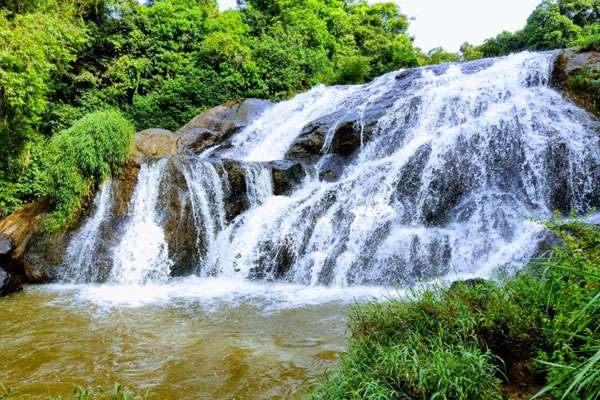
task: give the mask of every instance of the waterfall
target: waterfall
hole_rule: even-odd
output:
[[[272,178],[271,171],[267,166],[256,163],[245,163],[244,165],[246,188],[250,205],[252,208],[260,206],[268,198],[273,195]]]
[[[109,217],[112,204],[112,180],[105,181],[94,200],[94,204],[95,212],[85,223],[72,237],[67,248],[63,262],[60,270],[60,279],[65,282],[76,283],[97,282],[100,280],[102,271],[100,269],[97,261],[97,252],[101,235],[100,227]]]
[[[531,218],[549,218],[554,209],[585,211],[598,204],[600,157],[597,133],[598,122],[548,86],[555,55],[524,53],[500,59],[416,69],[406,78],[396,73],[386,75],[369,84],[350,88],[319,88],[272,108],[237,137],[227,154],[246,159],[282,158],[291,141],[312,118],[331,116],[342,122],[358,114],[363,148],[349,160],[341,179],[331,183],[310,181],[286,199],[270,198],[241,217],[221,235],[219,249],[228,249],[216,257],[223,275],[236,274],[249,278],[283,279],[297,283],[345,286],[360,284],[390,285],[443,276],[487,276],[498,267],[518,267],[529,261],[542,237],[542,228]],[[368,141],[363,139],[364,116],[392,95],[394,99],[378,118]],[[272,146],[280,141],[286,146]]]
[[[161,160],[152,164],[144,164],[141,168],[133,195],[130,215],[122,237],[114,249],[112,273],[109,280],[114,283],[125,284],[141,284],[149,282],[165,282],[169,277],[172,263],[169,258],[167,245],[163,229],[159,224],[158,203],[160,183],[166,160]]]
[[[231,142],[195,158],[179,157],[178,173],[185,178],[167,187],[179,191],[181,214],[185,214],[185,204],[191,204],[191,223],[195,236],[176,243],[195,243],[199,263],[194,271],[203,276],[287,282],[309,286],[409,285],[421,280],[441,278],[489,277],[499,268],[520,268],[532,258],[545,234],[536,221],[550,218],[554,210],[585,212],[600,205],[600,148],[598,144],[598,121],[566,99],[549,85],[555,54],[527,52],[503,58],[426,67],[389,73],[365,85],[328,87],[319,86],[288,101],[276,104],[231,138]],[[167,281],[171,272],[171,237],[166,237],[159,198],[173,198],[160,190],[164,174],[175,174],[165,160],[142,165],[124,229],[113,252],[110,282],[132,284]],[[321,181],[314,172],[284,195],[274,196],[275,171],[268,161],[282,160],[306,129],[317,126],[323,142],[314,155],[317,172],[333,159],[340,171],[334,178]],[[66,259],[68,281],[90,280],[99,228],[110,212],[110,184],[106,184],[96,200],[96,212],[70,243]],[[352,139],[357,148],[338,154],[340,129]],[[236,166],[230,176],[224,164]],[[181,217],[177,223],[185,224],[188,219]]]
[[[205,265],[210,262],[204,259],[212,250],[215,244],[216,236],[225,226],[226,211],[225,210],[223,182],[214,165],[204,161],[200,158],[181,165],[181,170],[185,178],[190,195],[197,237],[196,246],[201,259],[201,264]]]

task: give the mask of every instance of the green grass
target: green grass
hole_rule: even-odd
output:
[[[74,389],[72,394],[65,396],[49,397],[50,400],[150,400],[152,397],[148,391],[142,395],[138,395],[132,392],[128,389],[118,384],[116,384],[111,390],[99,389],[93,389],[78,387]],[[0,400],[26,400],[28,397],[19,393],[6,388],[0,384]]]
[[[392,300],[386,303],[355,306],[350,317],[351,336],[348,352],[341,359],[338,369],[315,388],[312,399],[504,399],[503,385],[519,383],[514,381],[515,370],[525,365],[530,389],[535,392],[536,381],[546,386],[540,398],[591,399],[600,397],[599,348],[600,340],[598,303],[600,299],[600,234],[597,228],[577,223],[550,226],[564,241],[566,245],[553,249],[546,260],[532,263],[524,272],[498,283],[460,284],[450,288],[436,287],[421,293],[413,292],[406,300]]]
[[[68,227],[77,219],[80,211],[90,197],[94,189],[109,175],[117,173],[127,160],[130,153],[134,132],[134,127],[120,112],[108,110],[91,113],[80,119],[72,127],[53,136],[50,141],[47,155],[44,160],[44,169],[48,175],[48,196],[54,201],[54,210],[46,226],[52,230]]]

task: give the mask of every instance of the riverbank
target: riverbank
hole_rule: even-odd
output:
[[[531,263],[522,273],[497,283],[475,280],[453,285],[449,288],[438,287],[413,296],[411,300],[400,300],[356,306],[350,314],[351,337],[348,352],[342,356],[337,370],[315,389],[313,399],[496,399],[526,399],[543,392],[540,398],[594,399],[600,397],[600,295],[600,231],[597,226],[574,223],[549,226],[564,241],[564,245],[554,248],[545,260]]]

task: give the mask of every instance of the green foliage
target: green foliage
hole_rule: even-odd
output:
[[[128,389],[116,383],[115,386],[110,390],[100,389],[102,388],[92,389],[80,387],[76,387],[71,395],[66,397],[60,396],[51,398],[51,400],[145,400],[153,398],[148,390],[142,395],[138,395],[132,392]],[[0,400],[23,400],[27,398],[19,394],[19,393],[6,388],[0,384]]]
[[[133,137],[134,131],[133,125],[117,111],[101,111],[87,115],[75,123],[72,127],[53,136],[49,143],[47,158],[43,161],[48,173],[48,196],[54,201],[54,210],[48,223],[48,229],[57,229],[65,227],[73,223],[82,207],[91,194],[92,190],[100,184],[109,175],[118,173],[128,158]]]
[[[499,56],[522,50],[548,50],[573,46],[590,41],[594,41],[593,36],[600,33],[600,0],[543,0],[530,16],[525,27],[516,33],[503,32],[496,37],[486,41],[479,49],[485,57]]]
[[[109,108],[119,110],[130,119],[138,130],[155,127],[175,130],[199,112],[229,100],[252,97],[282,100],[320,83],[329,84],[363,82],[388,71],[417,65],[422,58],[407,34],[408,20],[392,2],[369,5],[366,1],[322,0],[251,0],[240,2],[242,9],[219,12],[216,0],[154,0],[144,5],[132,0],[0,0],[0,162],[0,217],[25,203],[46,194],[35,185],[40,179],[26,178],[22,175],[37,175],[36,171],[29,172],[38,145],[47,137],[66,129],[88,114]],[[94,187],[78,173],[66,169],[62,172],[70,189],[66,192],[80,195],[56,199],[68,209],[76,210],[81,202],[73,200]]]
[[[498,399],[503,398],[501,382],[506,382],[514,365],[535,361],[538,373],[550,383],[545,392],[564,399],[597,398],[600,390],[600,306],[600,232],[598,228],[577,223],[550,226],[565,242],[564,246],[555,248],[545,262],[534,262],[522,273],[499,283],[487,282],[454,285],[449,289],[437,287],[421,293],[413,292],[406,299],[355,307],[350,318],[351,337],[348,353],[342,356],[338,372],[316,388],[313,399],[353,399],[357,398],[390,399]]]

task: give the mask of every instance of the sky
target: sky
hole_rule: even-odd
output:
[[[481,44],[485,39],[492,37],[505,30],[513,32],[522,28],[525,24],[527,18],[535,8],[542,0],[392,0],[400,6],[401,12],[413,18],[409,31],[411,35],[415,37],[415,45],[426,51],[441,46],[450,51],[457,51],[466,40],[472,44]],[[219,0],[221,10],[235,6],[235,0]]]

